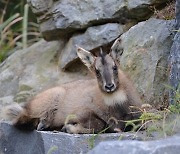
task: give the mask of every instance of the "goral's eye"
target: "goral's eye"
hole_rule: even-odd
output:
[[[114,64],[113,69],[116,73],[117,71],[117,66],[115,65]]]
[[[100,77],[100,71],[96,69],[95,68],[96,76],[99,77]]]

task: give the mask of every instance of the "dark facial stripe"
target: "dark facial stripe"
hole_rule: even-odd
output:
[[[105,54],[102,50],[102,48],[100,48],[100,52],[99,56],[101,57],[101,61],[104,66],[106,62],[105,59]]]

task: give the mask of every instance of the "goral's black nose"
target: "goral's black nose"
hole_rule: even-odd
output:
[[[108,90],[112,90],[113,87],[114,89],[114,84],[110,83],[112,84],[109,84],[105,85],[105,88]]]

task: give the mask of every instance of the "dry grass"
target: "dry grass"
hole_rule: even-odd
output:
[[[154,17],[158,19],[170,20],[175,18],[175,0],[172,1],[167,3],[166,7],[161,10],[158,10],[154,7],[150,9],[152,9],[154,13]]]
[[[0,1],[0,3],[2,6],[0,9],[0,63],[4,60],[15,50],[25,48],[38,41],[41,39],[41,35],[39,31],[39,26],[36,22],[36,21],[32,19],[32,17],[28,8],[29,8],[27,4],[21,2],[24,2],[24,0],[16,1],[18,2],[13,2],[9,0],[6,1]]]

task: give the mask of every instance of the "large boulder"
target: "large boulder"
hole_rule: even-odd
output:
[[[47,42],[43,40],[39,41],[41,42],[36,43],[30,47],[26,49],[17,51],[7,58],[0,66],[0,108],[8,104],[12,104],[14,102],[25,102],[35,94],[40,91],[57,85],[66,82],[79,79],[86,78],[87,74],[85,69],[83,69],[83,66],[78,66],[78,71],[70,72],[66,72],[68,73],[62,72],[59,68],[58,60],[57,56],[64,46],[64,42],[62,41]]]
[[[165,154],[175,154],[179,153],[180,149],[180,135],[177,135],[166,139],[154,141],[147,141],[149,142],[143,141],[112,141],[102,142],[96,147],[91,151],[87,154],[120,154],[118,153],[125,154]]]
[[[38,83],[38,85],[41,90],[41,86],[44,86],[44,82],[53,81],[58,78],[58,72],[54,70],[56,69],[54,63],[55,65],[54,57],[57,53],[60,45],[58,42],[47,42],[43,40],[24,50],[19,50],[15,52],[4,61],[0,66],[0,74],[1,72],[0,81],[1,86],[0,89],[0,97],[16,94],[18,90],[29,90],[36,86]]]
[[[174,103],[178,102],[179,97],[177,95],[176,97],[176,92],[179,92],[180,90],[180,32],[177,32],[177,34],[175,35],[173,44],[171,49],[171,53],[169,59],[170,75],[169,74],[170,88],[170,102],[174,104]],[[180,27],[179,30],[180,31]]]
[[[59,60],[61,68],[64,69],[65,69],[72,63],[76,60],[78,56],[77,57],[76,49],[77,49],[76,45],[77,45],[86,49],[87,50],[92,50],[97,48],[101,46],[104,46],[110,43],[115,40],[118,36],[120,36],[123,32],[124,27],[122,25],[114,23],[109,23],[104,25],[91,27],[86,30],[85,33],[77,34],[71,37],[67,44],[65,46],[62,52]]]
[[[177,29],[180,28],[180,0],[176,0],[176,20],[177,22],[176,25],[177,23],[176,27]]]
[[[118,140],[119,138],[122,140],[141,140],[141,138],[130,133],[108,134],[100,134],[96,135],[90,134],[69,134],[61,132],[41,132],[33,131],[31,132],[21,131],[6,123],[0,123],[0,154],[50,154],[48,153],[56,154],[80,154],[78,153],[84,154],[88,152],[93,146],[95,146],[102,141],[106,140],[107,141]]]
[[[180,0],[177,0],[176,3],[176,23],[175,32],[177,32],[174,38],[174,41],[172,46],[171,51],[169,58],[169,64],[170,70],[169,81],[171,86],[170,93],[170,102],[174,104],[174,103],[178,102],[178,96],[176,96],[176,92],[179,92],[180,90]]]
[[[120,58],[121,66],[129,75],[134,82],[141,95],[142,100],[146,103],[154,104],[156,106],[161,105],[168,102],[168,91],[167,87],[168,83],[168,57],[170,53],[170,49],[172,45],[172,39],[173,37],[172,32],[174,28],[174,20],[170,21],[162,20],[152,18],[144,22],[141,22],[136,25],[132,27],[125,33],[121,36],[122,42],[122,46],[124,50],[122,57]]]
[[[40,28],[43,35],[46,40],[54,40],[58,38],[63,38],[68,36],[74,33],[78,30],[82,30],[94,25],[99,25],[111,22],[120,22],[125,23],[131,20],[135,20],[140,21],[149,18],[152,13],[152,9],[149,7],[155,7],[167,2],[169,0],[129,0],[131,1],[123,0],[92,0],[88,1],[88,0],[84,1],[70,0],[60,0],[56,1],[50,0],[28,0],[29,3],[33,11],[37,16],[38,20],[40,24]]]
[[[0,123],[0,154],[45,154],[45,152],[43,140],[41,134],[35,131],[31,132],[23,132],[13,127],[6,123]]]

